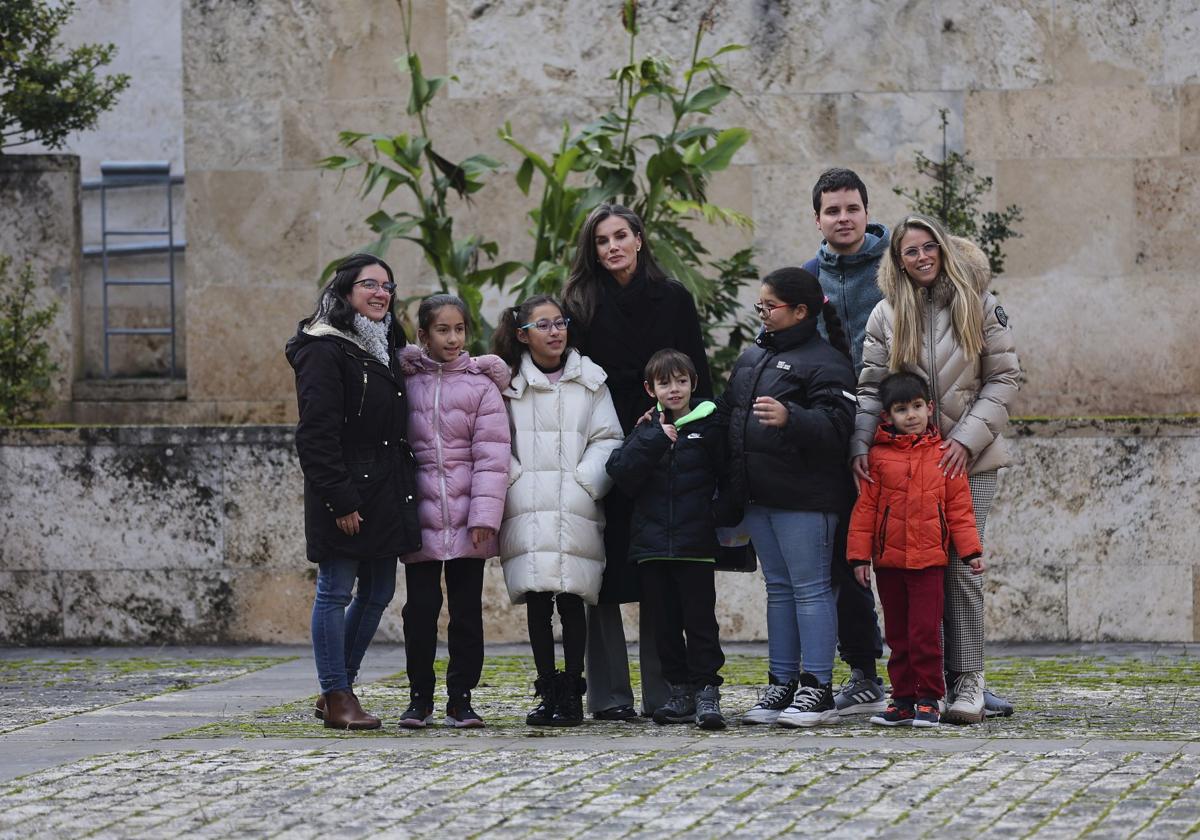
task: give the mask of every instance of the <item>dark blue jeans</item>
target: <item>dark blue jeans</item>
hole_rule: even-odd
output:
[[[350,688],[355,680],[364,655],[378,627],[383,612],[395,594],[396,559],[364,562],[344,560],[333,560],[319,563],[319,567],[311,627],[316,667],[322,693]]]

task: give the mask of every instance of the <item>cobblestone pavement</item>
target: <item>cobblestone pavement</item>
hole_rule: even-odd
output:
[[[944,727],[930,734],[883,732],[858,721],[804,732],[742,726],[713,735],[687,727],[592,723],[568,732],[535,730],[508,721],[528,706],[518,649],[489,652],[488,684],[477,693],[490,705],[488,729],[466,733],[441,729],[403,736],[393,725],[377,733],[348,734],[323,730],[311,716],[311,664],[303,657],[234,678],[0,735],[0,837],[50,837],[409,836],[563,837],[778,836],[812,830],[834,837],[921,836],[928,834],[1060,837],[1175,837],[1200,832],[1200,731],[1195,714],[1200,676],[1193,650],[1179,648],[1153,652],[1072,647],[1041,652],[1004,649],[989,665],[991,675],[1020,704],[1017,717],[985,727]],[[379,660],[364,693],[381,712],[404,693],[395,651],[373,654]],[[730,656],[731,709],[753,699],[752,679],[764,668],[761,657],[752,648]],[[24,776],[12,772],[21,754],[42,752],[58,744],[63,760],[46,759]],[[1053,722],[1053,735],[1038,731],[1037,721]],[[228,662],[237,656],[225,650],[210,660]],[[1044,701],[1056,698],[1052,717]],[[1172,712],[1167,697],[1180,697]]]

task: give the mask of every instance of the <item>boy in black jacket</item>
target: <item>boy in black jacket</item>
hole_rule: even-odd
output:
[[[717,423],[713,401],[691,401],[698,374],[689,356],[671,349],[657,352],[646,365],[644,387],[659,403],[650,420],[635,427],[621,447],[611,455],[606,468],[617,484],[635,500],[629,558],[638,564],[642,589],[641,609],[653,610],[658,653],[672,693],[668,702],[652,714],[658,724],[696,722],[702,729],[723,729],[726,723],[719,706],[720,669],[724,663],[715,611],[715,559],[718,548],[712,507],[718,481],[726,472],[726,429]]]

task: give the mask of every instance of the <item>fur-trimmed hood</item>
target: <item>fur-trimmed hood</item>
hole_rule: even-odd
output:
[[[499,356],[487,354],[474,357],[464,352],[456,359],[447,363],[440,363],[434,360],[419,346],[411,344],[403,348],[400,353],[400,363],[402,372],[407,376],[436,372],[439,368],[445,372],[460,372],[485,375],[493,381],[502,392],[511,382],[511,373],[506,363]]]

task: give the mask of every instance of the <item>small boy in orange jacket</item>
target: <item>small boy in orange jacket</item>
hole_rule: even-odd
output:
[[[931,421],[934,408],[926,381],[915,373],[899,372],[886,377],[878,388],[884,416],[868,458],[869,480],[863,486],[850,521],[846,556],[860,585],[869,586],[872,559],[876,570],[877,586],[884,613],[885,637],[892,654],[887,665],[893,695],[886,711],[871,718],[871,723],[888,726],[934,727],[940,723],[939,703],[945,695],[941,630],[943,615],[943,579],[951,543],[974,574],[982,574],[984,567],[967,476],[948,479],[938,467],[942,439],[937,425]]]

